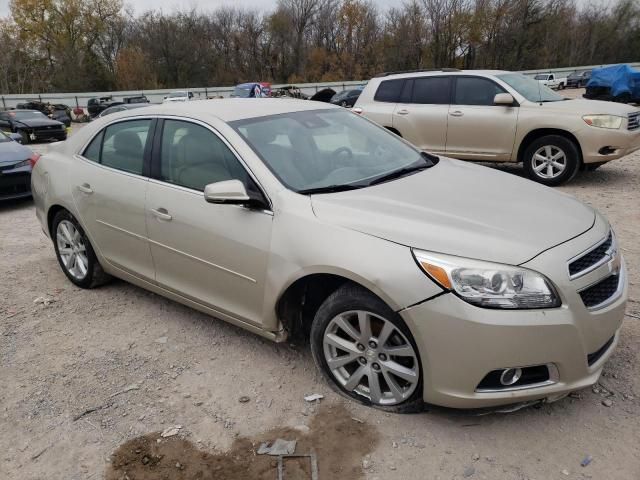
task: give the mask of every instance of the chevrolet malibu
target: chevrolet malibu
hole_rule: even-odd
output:
[[[278,342],[291,337],[308,338],[315,364],[334,388],[356,401],[393,411],[415,411],[425,403],[462,408],[483,407],[537,400],[553,401],[596,382],[618,341],[627,295],[625,266],[610,225],[601,214],[569,196],[505,173],[421,152],[402,139],[371,122],[339,107],[295,100],[267,99],[257,103],[233,98],[213,103],[200,101],[163,105],[111,115],[88,125],[66,142],[52,147],[36,164],[31,178],[37,216],[52,243],[63,273],[78,287],[92,288],[115,276]]]

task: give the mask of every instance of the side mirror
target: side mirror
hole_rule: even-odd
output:
[[[9,136],[9,138],[18,143],[22,143],[22,141],[23,139],[21,134],[17,133],[11,133],[7,135]]]
[[[507,93],[500,93],[495,95],[494,100],[494,105],[512,106],[515,102],[514,98],[511,94]]]
[[[243,205],[248,204],[251,200],[242,182],[238,180],[226,180],[205,185],[204,194],[205,201],[209,203],[222,204],[228,204]]]

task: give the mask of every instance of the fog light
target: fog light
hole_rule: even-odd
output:
[[[503,371],[500,377],[501,384],[505,386],[509,386],[514,384],[521,378],[522,374],[522,368],[510,368]]]

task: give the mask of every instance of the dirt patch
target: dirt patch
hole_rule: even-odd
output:
[[[280,428],[265,432],[254,438],[238,437],[227,452],[213,453],[201,450],[188,439],[179,437],[161,438],[159,431],[130,440],[119,447],[113,454],[105,476],[107,480],[185,480],[189,479],[208,480],[277,479],[277,457],[266,455],[256,455],[261,442],[270,442],[280,438],[288,440],[297,440],[296,454],[306,454],[314,450],[317,457],[320,479],[348,478],[355,480],[364,478],[362,467],[363,458],[376,447],[378,435],[374,427],[353,419],[351,415],[341,404],[321,406],[306,428]],[[311,480],[310,460],[306,458],[291,458],[284,461],[286,480]]]

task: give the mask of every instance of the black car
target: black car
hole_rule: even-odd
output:
[[[123,97],[123,103],[126,104],[146,104],[151,102],[148,99],[145,95],[135,95],[137,96],[133,96]]]
[[[345,90],[341,92],[337,93],[331,98],[330,103],[333,104],[351,108],[353,107],[356,101],[362,92],[362,89],[355,89],[351,90]]]
[[[120,101],[116,101],[110,96],[106,97],[92,98],[88,100],[87,108],[90,118],[94,118],[98,115],[103,111],[110,107],[117,105],[121,105],[124,103]]]
[[[93,119],[95,119],[104,117],[111,114],[128,110],[140,108],[148,106],[148,104],[144,103],[133,103],[131,104],[127,104],[115,105],[104,110]]]
[[[586,70],[584,71],[577,71],[569,75],[567,79],[566,87],[571,88],[581,88],[585,87],[589,80],[591,76],[591,70]]]
[[[18,104],[15,108],[23,110],[36,110],[53,119],[64,123],[66,127],[70,127],[71,123],[71,111],[70,107],[64,104],[55,104],[47,103],[37,100],[32,100]]]
[[[54,120],[35,110],[12,110],[8,111],[0,112],[0,129],[14,133],[19,133],[22,137],[22,143],[25,144],[35,141],[58,140],[66,140],[67,136],[67,132],[64,123]]]

